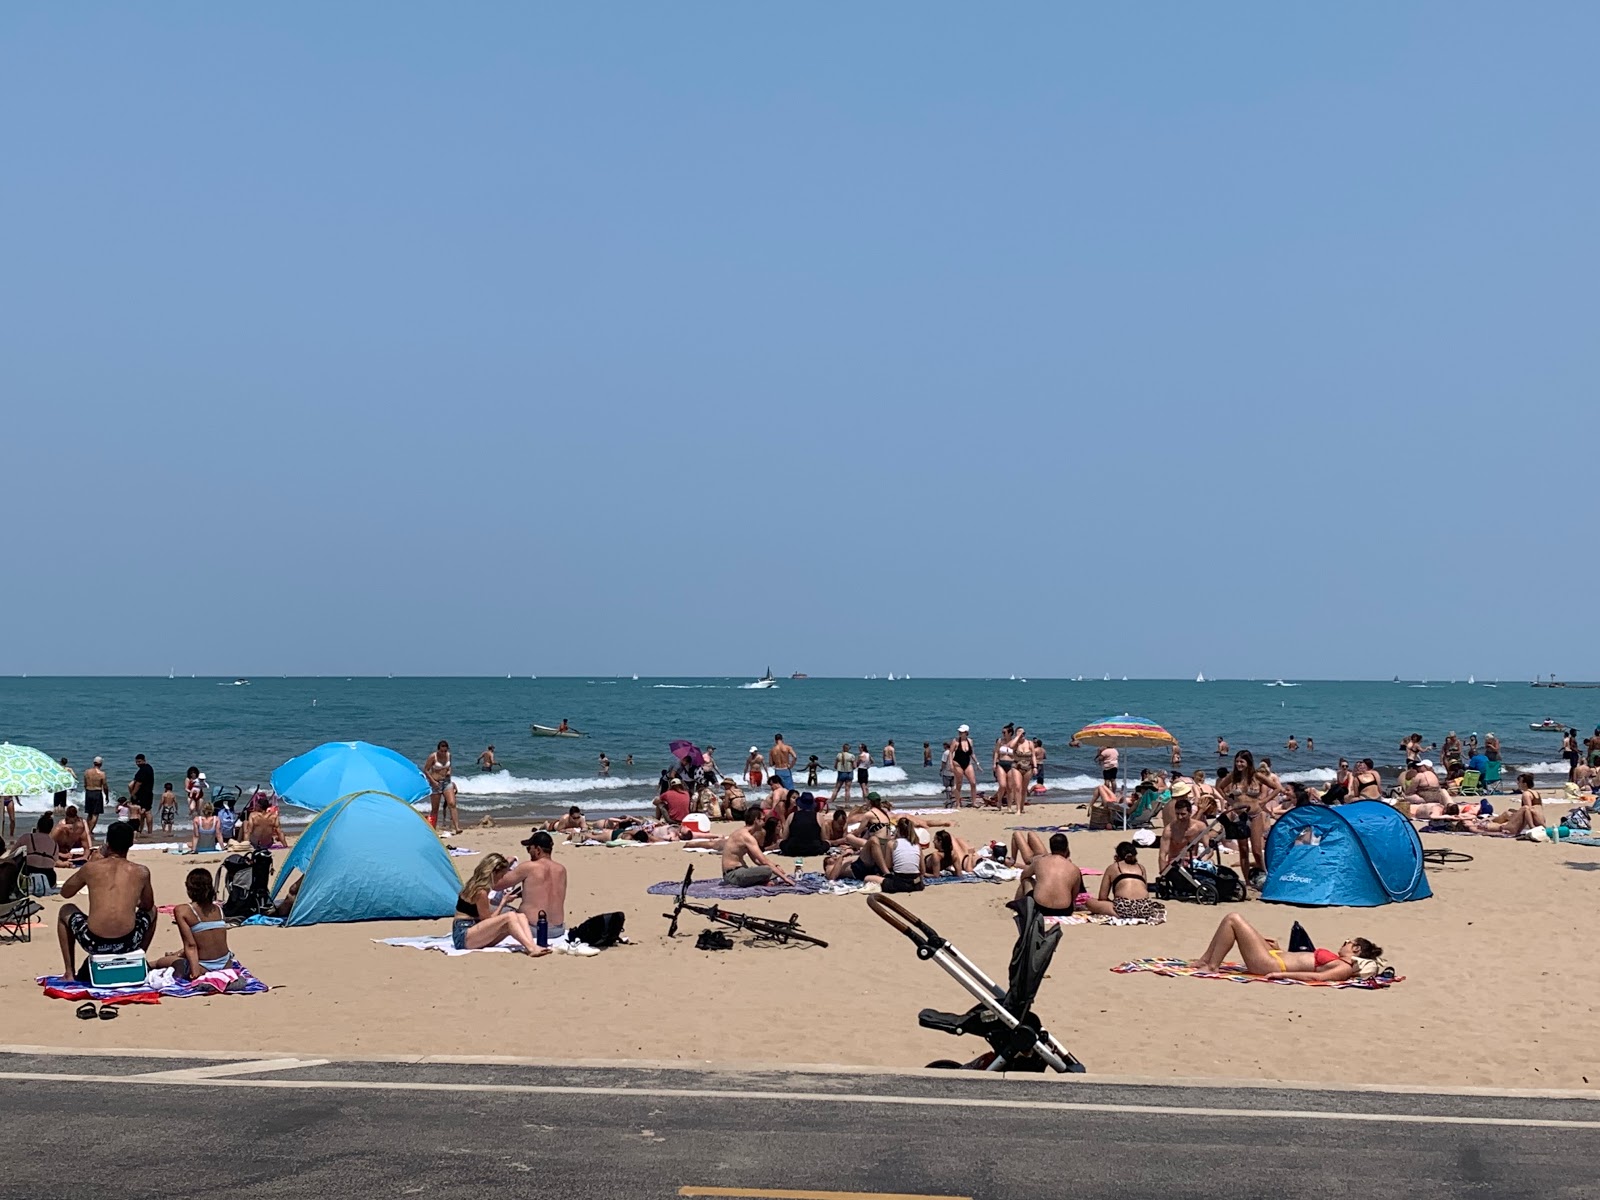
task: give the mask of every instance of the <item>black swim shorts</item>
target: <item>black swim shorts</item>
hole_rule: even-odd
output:
[[[136,912],[132,930],[126,934],[115,938],[104,938],[93,933],[88,927],[88,916],[80,910],[68,914],[66,918],[69,931],[77,943],[90,954],[126,954],[142,950],[154,923],[155,913],[142,909]]]

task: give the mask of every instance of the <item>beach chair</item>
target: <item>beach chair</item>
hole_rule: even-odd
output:
[[[1482,775],[1482,781],[1488,794],[1498,794],[1503,770],[1503,763],[1498,761],[1490,761]]]
[[[32,918],[42,909],[28,894],[23,875],[23,860],[19,857],[0,861],[0,942],[31,942]]]
[[[1013,902],[1018,936],[1011,953],[1008,987],[1003,990],[975,964],[918,917],[888,897],[876,893],[867,898],[869,908],[915,944],[917,957],[937,964],[979,1003],[963,1014],[924,1009],[918,1015],[919,1026],[957,1036],[973,1034],[988,1040],[990,1051],[967,1063],[941,1059],[928,1066],[971,1070],[1082,1073],[1086,1068],[1045,1029],[1031,1007],[1062,935],[1059,926],[1049,927],[1029,895]]]
[[[1466,770],[1458,784],[1458,794],[1462,796],[1480,796],[1488,794],[1483,782],[1482,777],[1478,771]]]
[[[1170,792],[1151,789],[1126,801],[1110,804],[1091,804],[1089,815],[1091,828],[1120,828],[1124,830],[1151,826],[1156,816],[1170,799]]]

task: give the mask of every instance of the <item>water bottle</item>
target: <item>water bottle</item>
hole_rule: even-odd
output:
[[[540,947],[547,947],[549,942],[547,916],[545,910],[540,910],[537,917],[536,930],[536,945]]]
[[[803,872],[804,866],[804,861],[802,856],[795,856],[793,866],[793,877],[798,879]]]

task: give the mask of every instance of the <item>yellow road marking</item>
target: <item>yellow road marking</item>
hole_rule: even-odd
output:
[[[775,1189],[728,1187],[685,1187],[680,1188],[678,1194],[684,1197],[735,1197],[750,1200],[972,1200],[968,1197],[919,1194],[818,1190]]]

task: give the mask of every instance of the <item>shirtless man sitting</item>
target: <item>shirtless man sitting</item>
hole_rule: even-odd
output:
[[[126,855],[134,840],[134,826],[125,822],[114,822],[107,828],[104,855],[88,862],[65,882],[59,894],[66,900],[88,887],[89,891],[89,911],[86,915],[75,903],[63,904],[58,917],[58,935],[66,977],[76,973],[75,950],[81,945],[88,954],[122,954],[148,950],[156,930],[156,912],[150,873],[146,867],[129,862]]]
[[[1186,795],[1174,801],[1172,821],[1163,827],[1158,871],[1164,872],[1176,861],[1187,861],[1197,853],[1204,854],[1204,846],[1190,846],[1204,834],[1208,824],[1194,817],[1191,799]]]
[[[549,938],[553,940],[564,938],[566,933],[564,908],[567,890],[567,870],[553,859],[554,842],[548,830],[536,830],[522,844],[529,852],[529,860],[509,868],[500,884],[505,892],[520,886],[523,897],[518,908],[532,925],[536,925],[539,914],[544,913],[547,921]]]
[[[79,815],[77,805],[68,805],[63,819],[52,830],[51,835],[56,842],[58,858],[72,865],[82,865],[94,853],[93,841],[88,826]]]
[[[1069,839],[1065,833],[1053,833],[1049,840],[1048,853],[1034,858],[1023,868],[1014,900],[1020,900],[1031,891],[1039,913],[1046,916],[1067,916],[1073,913],[1078,895],[1084,890],[1081,870],[1071,861]]]
[[[753,807],[746,811],[742,828],[725,837],[721,852],[722,880],[725,885],[737,887],[749,887],[765,885],[776,881],[785,885],[793,885],[795,881],[783,872],[763,853],[756,828],[762,819],[761,811]]]

